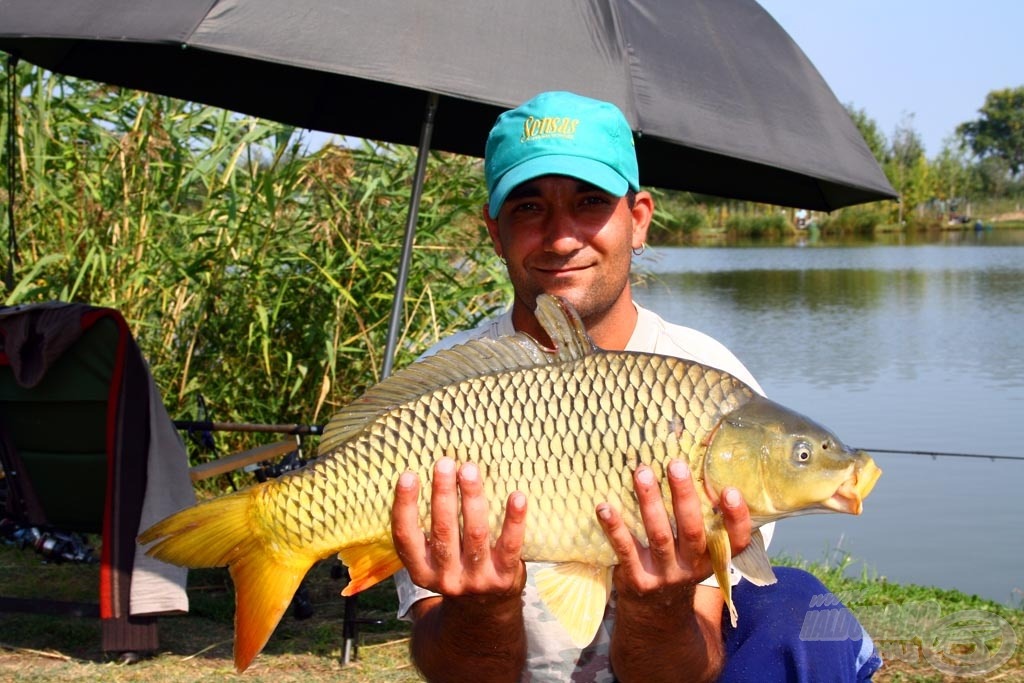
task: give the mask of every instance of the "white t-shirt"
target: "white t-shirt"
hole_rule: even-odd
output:
[[[527,562],[527,584],[524,590],[524,616],[527,638],[527,660],[521,680],[529,683],[576,681],[604,682],[615,680],[610,670],[609,645],[615,610],[614,592],[606,610],[604,620],[593,642],[583,649],[575,647],[568,635],[541,602],[537,593],[535,581],[536,572],[548,564]],[[669,323],[653,312],[636,305],[638,316],[637,324],[625,350],[672,356],[692,360],[726,371],[747,384],[758,393],[764,393],[751,374],[725,346],[708,335],[693,329]],[[482,323],[476,328],[462,331],[444,339],[426,352],[424,357],[472,339],[487,337],[495,339],[515,333],[510,311]],[[406,570],[402,569],[395,576],[399,602],[399,617],[406,620],[413,603],[436,594],[413,584]],[[761,527],[766,546],[770,542],[774,528],[774,523]],[[731,569],[731,581],[734,585],[741,577]],[[712,586],[718,586],[712,577],[703,583]]]

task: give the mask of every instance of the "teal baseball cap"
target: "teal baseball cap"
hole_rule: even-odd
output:
[[[489,197],[488,210],[491,217],[496,217],[508,194],[521,183],[545,175],[564,175],[582,180],[618,197],[624,196],[630,188],[639,191],[639,173],[632,131],[623,113],[613,104],[564,91],[553,91],[540,94],[514,109],[501,113],[488,137],[485,154],[485,173]]]

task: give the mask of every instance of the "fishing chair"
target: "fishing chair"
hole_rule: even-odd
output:
[[[195,500],[188,472],[188,456],[166,413],[141,354],[120,312],[81,304],[49,303],[0,309],[0,459],[7,491],[6,509],[0,516],[37,529],[97,534],[102,538],[98,606],[41,599],[0,599],[0,610],[101,617],[103,650],[129,661],[158,648],[157,615],[187,612],[186,570],[153,560],[137,550],[135,540],[139,530]]]

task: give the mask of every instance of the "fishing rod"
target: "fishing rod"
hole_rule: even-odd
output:
[[[298,435],[322,435],[323,427],[319,425],[287,424],[256,424],[206,421],[191,421],[181,420],[173,422],[176,428],[189,431],[221,431],[275,433]]]
[[[204,398],[202,394],[198,394],[196,407],[198,420],[173,420],[176,429],[186,431],[191,435],[199,434],[207,443],[203,443],[204,447],[212,448],[212,439],[210,432],[218,431],[260,433],[275,433],[299,436],[312,435],[318,436],[323,434],[323,425],[290,423],[286,424],[265,424],[226,422],[212,420]]]
[[[277,433],[297,435],[311,435],[318,436],[323,434],[324,425],[286,424],[256,424],[181,420],[174,422],[176,428],[189,431],[224,431]],[[923,455],[933,457],[953,457],[995,460],[1024,461],[1024,456],[1019,456],[988,454],[918,450],[909,450],[857,447],[854,450],[862,450],[871,453],[880,453],[906,455]]]
[[[968,453],[931,451],[919,450],[904,450],[871,448],[858,448],[855,450],[862,450],[871,453],[904,454],[907,455],[924,455],[934,457],[959,457],[964,458],[987,459],[992,461],[999,460],[1024,461],[1024,456],[1001,455]]]

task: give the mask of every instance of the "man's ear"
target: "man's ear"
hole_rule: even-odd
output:
[[[482,210],[482,216],[487,228],[492,244],[494,251],[499,258],[503,258],[502,250],[499,238],[497,219],[490,216],[488,204],[484,203]]]
[[[648,230],[653,217],[654,207],[654,201],[652,195],[646,191],[640,191],[636,193],[634,203],[631,209],[633,220],[633,230],[632,247],[636,249],[640,248],[646,243],[647,239]]]

